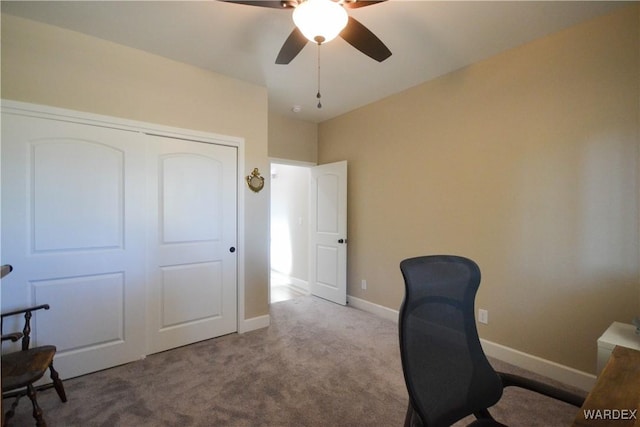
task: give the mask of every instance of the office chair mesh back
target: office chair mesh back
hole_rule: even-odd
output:
[[[402,261],[400,266],[405,282],[406,294],[400,311],[399,328],[402,364],[411,404],[424,426],[448,426],[466,416],[494,405],[502,396],[502,383],[483,353],[477,332],[474,314],[474,300],[480,281],[480,270],[474,262],[462,257],[440,255],[413,258]]]

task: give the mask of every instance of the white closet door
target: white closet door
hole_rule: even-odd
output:
[[[237,225],[237,148],[149,135],[148,154],[149,222],[151,226],[148,238],[148,326],[149,354],[237,331],[237,256],[236,247]]]
[[[139,133],[44,119],[2,114],[2,264],[13,264],[14,272],[2,280],[2,311],[37,304],[49,303],[52,309],[34,315],[33,337],[36,344],[54,344],[59,348],[55,363],[62,377],[67,378],[139,359],[144,355],[145,226],[145,174],[140,165],[145,165],[145,150]]]

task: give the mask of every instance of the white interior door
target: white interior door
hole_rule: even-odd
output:
[[[347,225],[347,161],[322,165],[311,168],[310,193],[310,216],[309,220],[310,228],[309,280],[310,292],[315,295],[342,305],[346,305]]]
[[[148,299],[149,353],[156,352],[237,331],[237,279],[236,225],[237,211],[237,148],[149,135],[149,205],[150,221],[148,270],[149,274]]]
[[[145,173],[139,166],[145,162],[145,150],[138,133],[60,121],[2,114],[2,264],[14,265],[14,271],[2,281],[2,311],[48,302],[52,309],[34,314],[33,339],[35,343],[55,344],[57,348],[56,365],[62,377],[67,378],[135,360],[144,356],[144,310],[145,258]]]

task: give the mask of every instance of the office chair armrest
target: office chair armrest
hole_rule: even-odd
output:
[[[530,390],[538,393],[567,403],[580,408],[584,402],[585,398],[574,393],[531,379],[503,372],[498,372],[504,387],[513,386]]]
[[[11,340],[9,341],[16,342],[23,337],[23,334],[19,332],[15,332],[17,333],[14,333],[2,335],[1,340],[4,341]]]
[[[3,313],[0,316],[3,318],[19,314],[36,311],[42,309],[49,310],[50,307],[49,304],[44,304],[40,305],[28,308],[17,310],[11,312]]]

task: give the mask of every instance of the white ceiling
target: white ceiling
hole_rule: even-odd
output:
[[[321,78],[322,108],[317,109],[317,46],[309,43],[289,65],[275,65],[275,59],[283,43],[293,28],[290,11],[209,1],[1,1],[2,12],[52,24],[187,63],[268,88],[270,110],[292,117],[315,122],[323,121],[527,42],[613,10],[626,2],[596,1],[469,1],[441,1],[393,0],[358,9],[350,9],[349,13],[376,34],[392,51],[392,56],[382,63],[371,60],[340,38],[321,46]],[[293,105],[302,106],[299,113],[291,112]]]

